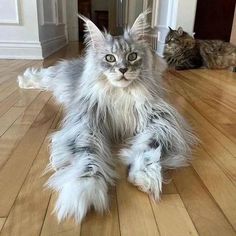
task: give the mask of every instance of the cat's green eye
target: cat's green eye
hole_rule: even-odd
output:
[[[137,59],[137,53],[133,52],[128,55],[128,59],[129,61],[133,61]]]
[[[111,63],[116,61],[115,55],[114,57],[112,54],[107,54],[105,57],[106,61]]]

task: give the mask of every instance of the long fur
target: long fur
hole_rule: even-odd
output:
[[[236,66],[236,47],[228,42],[224,42],[220,40],[200,40],[196,39],[183,30],[180,26],[178,30],[172,30],[169,26],[169,32],[166,37],[166,44],[164,50],[164,57],[170,68],[172,67],[178,70],[192,69],[199,68],[203,67],[211,69],[224,69],[234,67]]]
[[[81,17],[85,22],[87,31],[86,39],[87,43],[87,50],[84,58],[61,62],[55,66],[45,69],[27,69],[23,76],[18,76],[19,86],[23,88],[40,88],[52,91],[59,102],[65,106],[66,114],[61,129],[52,135],[50,164],[49,169],[54,171],[47,184],[51,188],[60,193],[55,208],[59,221],[69,217],[74,217],[77,222],[81,221],[91,207],[94,207],[96,211],[103,212],[108,209],[109,203],[107,194],[109,185],[114,184],[116,179],[115,164],[110,151],[111,145],[115,142],[123,143],[125,147],[120,152],[121,159],[129,166],[128,180],[157,200],[161,192],[163,179],[163,172],[167,169],[185,166],[188,162],[194,138],[187,124],[174,108],[164,100],[161,79],[157,71],[149,45],[141,38],[146,27],[145,14],[140,16],[132,28],[125,31],[124,36],[113,37],[107,33],[102,34],[88,19]],[[104,61],[104,56],[108,51],[107,46],[118,53],[134,48],[140,56],[134,64],[130,63],[126,81],[121,75],[114,64],[107,69],[108,65]],[[123,61],[117,62],[117,68],[128,64]],[[93,47],[99,43],[100,47]]]

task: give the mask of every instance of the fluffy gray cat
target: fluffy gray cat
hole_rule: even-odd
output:
[[[80,16],[85,22],[87,47],[85,57],[68,61],[61,62],[55,66],[44,69],[27,69],[23,76],[18,77],[20,88],[40,88],[52,91],[59,102],[63,104],[66,112],[61,129],[52,135],[50,166],[54,171],[47,184],[51,188],[59,193],[55,208],[59,221],[68,217],[74,217],[77,222],[81,221],[92,206],[97,212],[105,212],[108,208],[108,186],[114,184],[116,178],[115,161],[111,154],[111,147],[114,142],[119,142],[125,144],[120,153],[121,160],[129,166],[128,180],[142,190],[157,200],[162,189],[163,174],[166,169],[181,167],[187,165],[194,137],[186,123],[176,110],[163,100],[161,83],[161,79],[155,68],[159,65],[154,63],[154,58],[150,48],[144,37],[148,29],[146,19],[147,11],[139,15],[131,28],[126,28],[122,36],[111,36],[108,32],[103,33],[87,18]]]

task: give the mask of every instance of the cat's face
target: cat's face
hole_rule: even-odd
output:
[[[106,78],[111,85],[115,87],[123,88],[129,86],[134,81],[139,78],[142,68],[143,63],[147,54],[147,45],[143,39],[143,37],[148,30],[149,26],[146,21],[146,17],[149,11],[144,11],[146,12],[141,13],[135,21],[132,27],[125,29],[123,36],[111,36],[110,34],[101,32],[92,21],[82,16],[79,17],[85,22],[85,30],[86,34],[85,41],[88,47],[87,51],[91,52],[92,58],[89,58],[95,63],[97,68],[104,75],[100,78]]]
[[[183,37],[185,34],[185,33],[181,27],[177,30],[173,30],[170,28],[165,40],[165,43],[167,47],[172,47],[172,48],[179,45],[180,44],[181,44]]]
[[[109,81],[113,86],[120,87],[127,87],[135,80],[139,77],[141,70],[144,53],[140,47],[129,39],[125,39],[123,36],[113,37],[110,36],[106,41],[102,49],[97,52],[101,55],[98,55],[98,62],[100,65],[104,74]]]
[[[194,39],[194,38],[190,36],[187,32],[183,31],[183,29],[184,28],[180,27],[176,30],[174,30],[169,27],[169,31],[165,39],[165,43],[167,47],[168,46],[172,47],[180,45],[187,39],[189,40],[190,39]]]

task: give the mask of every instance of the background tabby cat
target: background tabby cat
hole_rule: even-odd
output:
[[[182,27],[179,27],[178,30],[174,30],[169,27],[170,31],[166,37],[166,45],[164,51],[164,57],[169,67],[173,67],[178,70],[191,69],[197,68],[204,67],[211,69],[223,69],[236,66],[236,47],[228,42],[224,42],[220,40],[201,40],[195,39],[182,29]]]

